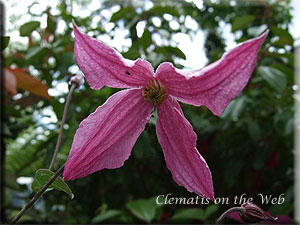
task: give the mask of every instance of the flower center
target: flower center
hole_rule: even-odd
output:
[[[167,90],[162,84],[159,80],[149,80],[148,84],[147,85],[144,89],[142,93],[144,100],[150,103],[153,103],[155,107],[161,106],[163,102],[167,97],[168,96],[167,91]]]

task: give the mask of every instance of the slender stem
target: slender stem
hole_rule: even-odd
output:
[[[62,165],[48,181],[43,186],[33,197],[22,209],[10,222],[9,224],[15,224],[23,215],[41,196],[46,190],[57,178],[63,170],[64,169],[64,165]]]
[[[28,209],[37,201],[52,183],[56,180],[63,170],[65,165],[62,165],[53,175],[33,197],[21,210],[10,222],[9,224],[14,224],[19,221],[19,220]],[[66,102],[64,109],[63,116],[61,121],[59,133],[56,145],[51,163],[50,162],[49,170],[52,170],[53,168],[54,163],[57,157],[58,151],[60,146],[62,134],[64,129],[64,125],[66,118],[71,97],[74,90],[78,85],[76,82],[73,82],[67,97]]]
[[[221,223],[226,216],[232,212],[237,211],[241,212],[245,209],[242,207],[234,207],[232,208],[231,208],[225,211],[218,219],[216,223],[216,225],[218,224],[222,224]]]
[[[66,102],[64,109],[63,116],[60,124],[60,128],[58,137],[55,149],[52,159],[51,164],[50,162],[49,170],[52,170],[58,153],[61,141],[62,134],[64,129],[64,125],[66,118],[68,110],[69,105],[71,98],[73,92],[76,87],[76,84],[73,83],[71,86],[69,93],[67,97]]]

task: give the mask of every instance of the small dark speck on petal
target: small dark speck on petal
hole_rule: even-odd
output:
[[[126,71],[127,76],[128,75],[130,75],[132,74],[128,71]]]

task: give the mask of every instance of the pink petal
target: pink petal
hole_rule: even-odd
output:
[[[152,65],[147,61],[142,59],[138,59],[135,61],[123,58],[120,53],[119,53],[112,48],[80,32],[74,23],[75,42],[74,47],[75,57],[77,62],[84,74],[91,88],[96,89],[101,89],[104,85],[116,88],[120,88],[141,87],[146,85],[148,80],[153,77],[154,74]]]
[[[268,32],[266,32],[259,37],[252,39],[242,43],[230,51],[224,54],[221,59],[200,70],[190,71],[177,69],[170,63],[164,63],[159,66],[155,75],[167,88],[170,95],[183,102],[197,106],[205,105],[207,107],[216,115],[221,116],[224,110],[231,100],[235,98],[242,90],[246,85],[252,73],[256,63],[258,51]]]
[[[64,175],[64,180],[70,180],[82,177],[105,168],[112,169],[121,167],[128,158],[133,147],[138,137],[144,129],[146,124],[149,120],[153,109],[152,105],[144,101],[142,94],[142,89],[132,89],[120,91],[111,96],[104,104],[96,109],[96,111],[89,115],[86,119],[82,121],[75,135],[69,156],[65,166]]]
[[[201,196],[214,200],[214,195],[212,177],[209,169],[203,157],[199,153],[195,146],[197,137],[191,125],[184,116],[180,107],[176,100],[169,96],[164,102],[162,106],[158,108],[158,117],[156,127],[157,136],[163,150],[168,169],[171,171],[173,178],[178,185],[183,186],[190,192],[194,192]]]

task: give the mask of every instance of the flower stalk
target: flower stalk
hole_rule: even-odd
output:
[[[59,133],[56,145],[54,153],[49,167],[49,170],[52,170],[57,157],[57,156],[61,142],[61,139],[64,128],[64,126],[67,114],[71,97],[73,93],[73,92],[77,85],[76,83],[72,83],[70,90],[67,97],[66,102],[64,109],[62,120],[61,120]]]
[[[62,120],[60,124],[60,128],[58,137],[54,153],[48,170],[52,170],[57,157],[60,145],[65,122],[69,106],[70,101],[75,88],[77,88],[81,85],[83,78],[81,75],[77,75],[73,77],[70,80],[69,84],[71,85],[70,90],[66,99],[66,103],[64,109]],[[33,197],[19,212],[9,223],[9,224],[13,224],[17,223],[27,210],[31,208],[31,207],[42,195],[49,187],[59,176],[62,172],[65,166],[65,164],[63,164],[53,175],[42,187]]]
[[[33,197],[21,210],[10,222],[9,224],[14,224],[18,222],[19,220],[30,207],[38,200],[47,189],[58,177],[62,172],[64,168],[64,165],[62,165],[55,173],[43,186]]]

